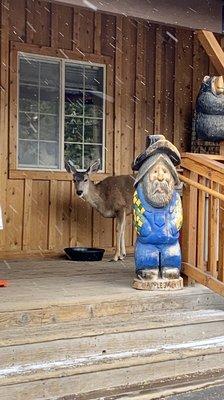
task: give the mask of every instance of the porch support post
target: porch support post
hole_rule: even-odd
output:
[[[210,59],[217,71],[219,75],[224,75],[224,53],[221,47],[213,33],[209,31],[201,30],[197,32],[197,36],[201,44],[205,50]]]

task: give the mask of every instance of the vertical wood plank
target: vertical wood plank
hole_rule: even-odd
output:
[[[197,265],[196,264],[196,258],[197,236],[197,195],[198,197],[197,189],[193,187],[185,186],[183,194],[183,214],[184,216],[182,232],[182,240],[181,244],[183,261],[187,262],[193,266]],[[194,172],[184,171],[184,175],[190,179],[197,181],[198,177]]]
[[[121,160],[121,170],[122,174],[127,174],[132,173],[131,166],[134,156],[134,140],[135,118],[135,85],[136,75],[135,64],[131,61],[136,59],[137,28],[135,23],[131,19],[125,18],[123,26],[123,40],[122,49],[123,53],[122,62],[122,81],[123,83],[121,96],[122,100],[122,112],[121,119],[122,123],[121,132],[121,144],[120,151],[122,155]]]
[[[15,1],[9,1],[10,17],[10,40],[22,42],[26,42],[26,20],[25,16],[26,12],[26,10],[25,12],[26,4],[25,0],[17,0]],[[7,1],[3,3],[7,5]]]
[[[1,1],[0,12],[0,26],[1,30],[0,35],[0,52],[1,56],[0,73],[0,144],[0,188],[1,186],[0,195],[0,204],[2,209],[3,217],[3,224],[5,224],[7,199],[6,196],[7,179],[8,165],[8,100],[8,78],[9,80],[8,72],[9,56],[8,52],[9,30],[9,1],[5,1],[4,4]],[[0,249],[4,249],[5,245],[5,229],[0,230]]]
[[[55,4],[52,4],[52,11],[51,15],[52,19],[52,35],[51,46],[56,47],[60,49],[72,49],[73,45],[73,9],[74,8]]]
[[[51,16],[50,15],[51,11],[49,2],[43,1],[39,1],[27,0],[26,3],[26,42],[40,45],[45,46],[50,46],[50,38],[51,34],[50,29],[50,20]]]
[[[70,235],[69,242],[71,247],[77,245],[77,212],[78,212],[77,208],[77,204],[76,197],[74,191],[75,191],[74,187],[74,183],[72,180],[70,183]]]
[[[112,15],[102,13],[101,16],[101,54],[103,55],[107,55],[113,57],[115,56],[116,48],[116,17]]]
[[[18,125],[18,115],[17,111],[18,99],[17,100],[18,92],[18,71],[19,67],[17,64],[17,53],[15,50],[11,50],[10,57],[10,82],[9,86],[10,94],[9,122],[9,150],[10,148],[9,157],[9,165],[10,169],[17,169],[17,157],[18,137],[17,139],[18,131],[17,127]]]
[[[115,133],[114,164],[114,171],[116,175],[119,175],[121,170],[121,133],[122,103],[121,95],[122,91],[122,52],[123,54],[122,45],[122,33],[123,21],[121,16],[116,16],[116,43],[115,66]]]
[[[23,213],[24,191],[24,180],[8,180],[7,185],[7,203],[5,223],[6,241],[5,245],[7,250],[10,249],[10,251],[21,251],[22,245],[22,239],[23,217]]]
[[[101,54],[101,14],[100,12],[96,12],[94,18],[94,53],[97,54]]]
[[[49,215],[49,181],[33,181],[32,186],[32,192],[31,213],[30,220],[31,218],[30,243],[30,250],[38,250],[42,254],[44,250],[46,250],[48,246],[48,238],[49,234],[48,229],[49,225],[48,221]]]
[[[174,122],[174,86],[175,64],[175,48],[176,44],[175,37],[176,33],[175,29],[168,27],[164,29],[164,45],[163,50],[162,73],[162,120],[162,129],[161,133],[164,134],[167,139],[173,142]]]
[[[205,261],[204,257],[205,245],[205,192],[199,190],[198,195],[198,214],[197,235],[197,266],[200,270],[204,271],[205,269]],[[206,182],[205,178],[200,176],[198,180],[200,184],[204,185],[207,183]]]
[[[69,246],[70,230],[70,181],[57,181],[57,198],[56,221],[55,231],[56,240],[55,238],[56,245],[56,249],[62,250],[64,248]]]
[[[147,102],[147,108],[146,113],[147,127],[147,131],[146,133],[152,135],[155,131],[155,100],[154,102],[155,96],[155,46],[156,40],[155,38],[156,34],[155,25],[151,24],[146,27],[147,33],[147,39],[146,52],[147,56],[146,65],[146,80]]]
[[[30,179],[25,179],[24,194],[24,199],[23,220],[23,233],[22,250],[26,251],[30,250],[30,245],[31,245],[30,241],[30,237],[32,222],[31,218],[32,198],[32,180]]]
[[[141,22],[137,22],[137,38],[136,71],[135,94],[135,125],[134,158],[138,155],[144,150],[146,140],[147,132],[148,134],[147,127],[146,110],[147,104],[146,81],[146,56],[147,58],[146,49],[147,45],[146,38],[146,26]]]
[[[51,47],[56,48],[58,48],[59,44],[58,43],[58,33],[59,29],[58,24],[58,5],[54,3],[52,3],[51,6]]]
[[[217,250],[218,240],[217,236],[218,232],[218,213],[219,201],[218,199],[213,197],[214,196],[210,196],[209,199],[209,215],[208,222],[209,220],[208,229],[208,271],[211,272],[212,276],[216,278],[217,276]],[[211,189],[218,191],[218,184],[214,182],[211,182]]]
[[[50,181],[49,190],[49,222],[48,233],[49,231],[48,238],[48,249],[50,250],[54,250],[56,246],[56,225],[57,221],[56,220],[57,200],[57,182],[56,180],[52,180]]]
[[[192,33],[189,31],[181,29],[176,29],[176,35],[178,42],[176,47],[175,66],[175,103],[174,126],[175,127],[174,134],[174,144],[182,151],[190,150],[192,123],[192,103],[191,105],[192,97],[192,58],[193,53],[192,50]]]
[[[114,90],[114,63],[107,66],[106,79],[106,115],[105,138],[105,161],[106,165],[105,172],[112,175],[114,170],[114,101],[115,103],[114,95],[115,97]]]
[[[219,244],[218,251],[218,279],[224,282],[224,203],[220,201],[219,214],[219,241],[218,246]],[[220,191],[223,195],[224,193],[224,189],[222,185],[220,188]]]
[[[80,22],[79,13],[79,9],[78,7],[74,7],[73,10],[73,31],[72,48],[73,50],[78,49],[79,43],[79,34],[80,30],[79,26]]]
[[[85,53],[93,53],[94,51],[94,12],[91,11],[86,9],[82,9],[79,13],[79,41],[78,46],[81,51]]]
[[[131,165],[134,158],[134,149],[135,127],[135,104],[136,100],[135,93],[136,87],[135,83],[136,79],[136,64],[131,61],[136,59],[137,37],[137,27],[136,22],[129,18],[125,18],[123,24],[123,40],[122,49],[123,53],[122,62],[122,81],[123,83],[121,96],[122,100],[122,110],[121,143],[120,154],[122,154],[121,161],[121,174],[132,174]],[[127,247],[132,246],[133,234],[132,216],[130,214],[126,219],[126,231],[125,235]]]
[[[155,130],[154,134],[162,134],[161,117],[161,108],[162,96],[165,96],[162,92],[162,81],[165,77],[162,77],[162,63],[163,41],[163,36],[162,27],[160,27],[162,26],[156,27],[156,41],[155,62]]]
[[[218,258],[218,279],[224,282],[224,202],[220,201],[219,204],[219,239]],[[224,155],[224,147],[221,142],[220,149],[220,155]],[[224,186],[220,184],[220,189],[219,189],[222,194],[224,194]],[[222,40],[221,43],[222,48],[224,48],[224,40]]]

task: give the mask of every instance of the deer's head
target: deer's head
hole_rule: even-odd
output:
[[[65,167],[67,171],[73,174],[73,179],[75,186],[77,195],[84,198],[86,197],[89,191],[90,181],[90,175],[98,171],[100,166],[100,160],[94,161],[87,170],[83,171],[78,171],[75,166],[73,162],[70,160],[66,162],[65,163]]]

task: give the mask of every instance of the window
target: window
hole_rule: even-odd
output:
[[[29,169],[64,169],[64,160],[72,159],[78,169],[86,169],[94,159],[101,159],[101,169],[104,169],[104,142],[105,108],[104,92],[105,82],[105,65],[76,62],[66,60],[35,56],[19,53],[19,107],[18,152],[18,168]]]

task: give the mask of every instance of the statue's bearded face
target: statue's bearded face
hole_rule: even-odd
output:
[[[143,180],[143,186],[145,194],[148,199],[149,203],[155,207],[164,207],[169,203],[172,198],[175,182],[174,184],[174,179],[167,165],[161,160],[160,160],[151,167],[144,177]]]

